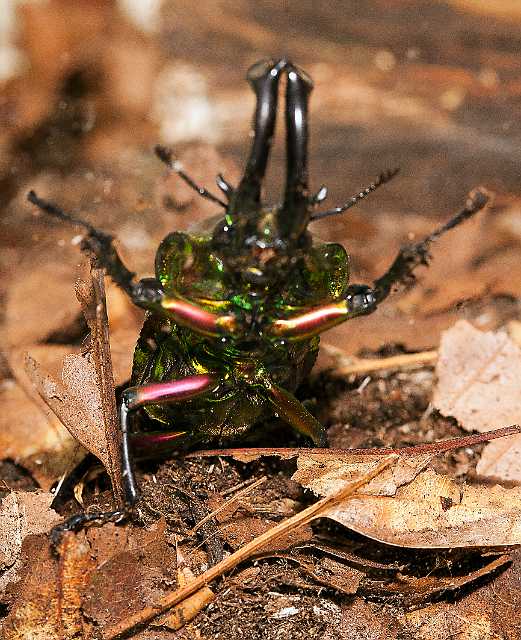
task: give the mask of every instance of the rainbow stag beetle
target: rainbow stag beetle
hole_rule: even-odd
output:
[[[313,220],[342,213],[394,176],[396,171],[387,172],[341,207],[320,213],[313,213],[326,196],[325,186],[312,196],[308,189],[308,102],[313,85],[308,75],[285,59],[259,62],[251,67],[247,76],[256,96],[253,143],[240,185],[233,187],[220,175],[216,180],[226,202],[193,183],[165,147],[156,147],[158,157],[199,193],[224,208],[224,213],[210,231],[187,234],[174,231],[163,240],[156,254],[156,277],[137,281],[116,253],[112,237],[29,192],[29,200],[47,213],[87,229],[80,248],[89,253],[136,304],[148,312],[135,352],[131,384],[123,393],[120,408],[127,504],[134,505],[139,495],[131,465],[130,444],[136,452],[173,446],[183,438],[207,440],[225,436],[240,436],[270,410],[318,445],[326,445],[325,429],[292,394],[314,366],[321,333],[346,320],[373,312],[389,294],[393,285],[414,279],[413,272],[419,264],[427,264],[429,245],[443,233],[479,211],[488,201],[484,191],[475,190],[460,213],[424,240],[401,250],[388,271],[371,286],[349,284],[348,256],[342,245],[314,241],[307,227]],[[268,207],[262,204],[261,192],[276,121],[279,81],[286,75],[285,109],[287,170],[283,203]],[[152,432],[130,433],[129,415],[139,409],[146,412],[158,428]]]

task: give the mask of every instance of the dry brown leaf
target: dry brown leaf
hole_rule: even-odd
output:
[[[505,333],[481,332],[463,320],[443,334],[437,367],[438,383],[434,394],[433,403],[443,414],[455,417],[466,430],[485,432],[497,427],[521,421],[521,348]],[[521,481],[521,434],[489,443],[484,450],[477,468],[478,474],[498,480]]]
[[[77,283],[76,292],[90,330],[90,350],[82,356],[72,354],[65,357],[62,374],[63,385],[43,371],[34,360],[27,355],[25,372],[42,398],[60,419],[72,435],[86,448],[99,458],[106,468],[109,474],[118,505],[123,504],[122,472],[119,452],[121,436],[117,416],[109,339],[109,333],[104,290],[104,275],[101,269],[92,268],[87,278]]]
[[[465,321],[459,321],[449,330],[444,333],[441,341],[437,367],[438,383],[433,400],[434,405],[445,415],[455,417],[465,430],[482,432],[516,423],[521,419],[521,394],[519,393],[521,376],[521,350],[505,333],[481,332]]]
[[[176,552],[166,541],[166,523],[161,520],[148,530],[130,526],[124,528],[109,524],[100,529],[90,529],[87,535],[97,567],[90,577],[86,589],[83,607],[85,614],[103,628],[111,624],[141,607],[145,603],[150,603],[162,596],[168,585],[176,584]]]
[[[76,294],[82,306],[82,310],[90,330],[90,353],[95,368],[96,380],[101,402],[102,422],[108,461],[106,468],[111,480],[116,501],[119,507],[124,504],[124,496],[121,460],[121,434],[116,406],[108,324],[104,282],[104,270],[91,266],[90,274],[84,280],[77,283]]]
[[[26,361],[26,373],[44,400],[77,441],[99,458],[105,466],[109,463],[104,443],[103,425],[94,421],[77,398],[69,392],[65,386],[41,370],[38,364],[28,355]]]
[[[209,455],[232,455],[237,459],[249,461],[263,455],[277,455],[284,458],[297,457],[297,470],[291,478],[321,496],[332,495],[341,488],[371,472],[385,455],[394,454],[398,458],[394,464],[380,473],[358,492],[358,496],[327,510],[326,516],[354,530],[378,541],[406,547],[434,548],[478,546],[503,546],[521,543],[521,527],[518,523],[521,512],[521,488],[508,489],[478,486],[462,487],[446,476],[438,475],[429,469],[424,470],[435,453],[462,444],[461,438],[419,447],[391,450],[356,450],[355,454],[348,451],[291,449],[232,450],[201,452],[190,456]],[[507,435],[520,429],[515,427],[496,431],[494,436]],[[470,436],[469,445],[484,436]],[[492,526],[497,518],[498,526]],[[486,439],[493,434],[485,434]]]
[[[55,481],[59,479],[69,468],[84,456],[82,448],[40,398],[35,394],[27,395],[26,390],[13,380],[3,382],[0,394],[2,409],[0,416],[0,460],[10,459],[27,469],[43,490],[49,490]]]
[[[83,619],[81,605],[85,585],[94,566],[90,553],[90,549],[83,536],[66,533],[60,545],[60,559],[58,563],[52,558],[47,538],[32,536],[27,539],[24,545],[24,565],[20,584],[17,586],[18,596],[3,625],[3,639],[8,640],[25,640],[29,638],[36,640],[89,640],[92,636],[92,626]]]
[[[0,501],[0,592],[13,580],[16,579],[19,566],[19,560],[23,541],[27,535],[45,533],[60,521],[60,516],[50,508],[54,495],[44,492],[11,492]]]
[[[367,494],[368,486],[364,491],[364,495],[334,507],[328,511],[327,516],[349,528],[381,542],[405,547],[424,548],[443,548],[477,546],[503,546],[521,544],[521,488],[506,489],[500,486],[461,486],[446,476],[440,475],[429,469],[419,474],[412,482],[399,488],[394,497]]]

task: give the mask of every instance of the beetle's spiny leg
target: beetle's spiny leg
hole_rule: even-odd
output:
[[[211,336],[232,335],[236,333],[238,328],[237,319],[233,314],[217,314],[209,312],[197,305],[179,298],[171,297],[164,297],[160,303],[162,308],[178,323],[188,327],[201,334]]]
[[[335,326],[355,317],[368,314],[376,309],[376,301],[372,290],[364,285],[352,285],[348,287],[344,299],[317,307],[298,315],[285,319],[279,319],[272,322],[266,330],[266,334],[272,337],[277,337],[295,341],[308,339],[334,327]]]
[[[34,191],[30,191],[27,197],[29,201],[37,206],[43,211],[48,214],[86,229],[87,233],[83,238],[80,246],[82,250],[94,256],[98,266],[104,269],[116,283],[132,297],[136,286],[134,282],[135,273],[126,268],[113,245],[114,237],[98,229],[83,219],[70,215],[54,204],[38,197]]]
[[[218,379],[210,374],[203,374],[171,381],[154,383],[127,388],[123,393],[120,408],[120,426],[122,435],[121,446],[121,458],[123,473],[123,483],[126,500],[130,505],[134,505],[140,496],[133,468],[130,444],[131,437],[130,430],[129,413],[137,409],[152,404],[176,402],[187,400],[212,390],[218,384]]]
[[[390,293],[394,285],[400,284],[406,284],[414,280],[414,270],[418,265],[428,265],[430,245],[448,231],[454,228],[484,208],[490,197],[484,189],[477,189],[470,193],[463,209],[446,223],[419,242],[402,248],[386,273],[374,282],[373,287],[375,299],[377,304],[386,298]]]
[[[181,163],[173,157],[172,150],[162,145],[155,145],[154,150],[158,158],[172,171],[176,173],[179,177],[202,197],[207,199],[227,209],[227,204],[220,199],[205,188],[200,186],[183,171]]]
[[[398,167],[381,173],[375,181],[355,195],[351,197],[349,201],[343,205],[323,212],[316,213],[311,216],[310,220],[314,221],[335,215],[338,215],[343,213],[357,204],[381,186],[387,183],[399,173],[400,169]]]
[[[96,234],[105,235],[94,227],[88,222],[80,218],[74,216],[66,212],[55,204],[41,198],[36,194],[34,190],[30,190],[27,195],[27,200],[44,212],[63,221],[83,227],[91,234]]]
[[[63,534],[67,532],[77,532],[89,526],[99,526],[111,522],[117,524],[123,523],[131,514],[131,507],[123,509],[108,512],[88,513],[82,513],[74,515],[58,525],[52,528],[50,534],[50,539],[51,547],[55,553],[58,551],[58,547],[61,541]]]

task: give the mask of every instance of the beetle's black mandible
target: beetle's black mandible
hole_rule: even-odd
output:
[[[309,220],[310,204],[308,194],[308,176],[307,157],[308,135],[308,103],[313,84],[310,78],[300,69],[285,59],[281,59],[275,62],[271,60],[258,62],[249,69],[247,76],[256,96],[257,101],[254,118],[254,137],[250,153],[242,180],[236,190],[228,211],[232,218],[257,212],[261,204],[261,189],[271,148],[276,123],[279,83],[282,74],[287,75],[285,115],[286,126],[287,168],[285,191],[282,204],[278,210],[277,219],[281,238],[290,240],[299,236],[305,229]]]

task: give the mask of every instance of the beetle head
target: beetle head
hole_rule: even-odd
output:
[[[227,192],[229,203],[224,220],[214,229],[213,240],[215,249],[222,257],[229,273],[236,275],[245,284],[254,290],[282,281],[292,264],[299,249],[306,249],[311,241],[307,228],[313,205],[308,193],[307,149],[308,137],[308,99],[313,86],[311,79],[302,71],[286,60],[282,59],[278,61],[261,61],[252,66],[248,72],[248,80],[256,95],[256,107],[254,117],[254,135],[250,153],[243,176],[237,188]],[[287,166],[285,193],[281,204],[267,209],[261,202],[262,184],[265,174],[275,127],[280,77],[287,75],[285,112],[286,128]]]

